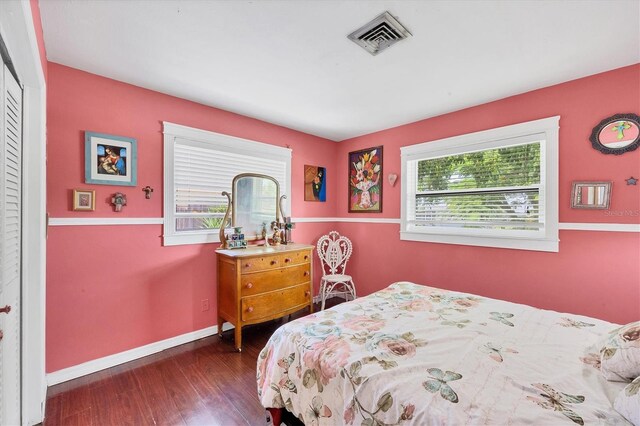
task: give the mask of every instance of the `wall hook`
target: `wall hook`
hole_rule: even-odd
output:
[[[145,187],[141,189],[143,190],[141,191],[145,192],[145,198],[147,199],[151,199],[151,193],[155,192],[154,191],[152,187],[148,186]]]
[[[113,196],[111,200],[112,205],[114,205],[114,211],[117,212],[121,212],[123,206],[127,205],[126,195],[122,193],[118,192],[113,195]]]

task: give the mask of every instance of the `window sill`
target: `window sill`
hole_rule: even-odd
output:
[[[512,237],[494,237],[463,235],[438,234],[421,232],[405,231],[400,231],[400,240],[450,244],[476,246],[524,250],[551,252],[559,252],[559,242],[557,238],[551,239],[516,238]]]
[[[213,233],[197,233],[174,235],[163,235],[163,246],[189,245],[190,244],[216,243],[220,243],[219,235],[219,231],[217,230]]]

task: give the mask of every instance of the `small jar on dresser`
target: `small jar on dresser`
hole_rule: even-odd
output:
[[[313,283],[312,264],[313,245],[290,244],[275,246],[251,246],[246,249],[234,250],[217,250],[217,312],[218,334],[222,334],[222,326],[225,321],[235,326],[235,348],[241,350],[242,336],[241,332],[243,326],[280,318],[307,307],[313,311],[312,296]]]

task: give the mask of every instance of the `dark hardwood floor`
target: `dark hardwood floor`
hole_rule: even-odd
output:
[[[274,331],[285,322],[287,318],[243,328],[243,348],[241,354],[235,351],[233,345],[233,331],[227,331],[221,340],[217,335],[176,347],[124,364],[51,387],[48,391],[44,425],[225,425],[249,425],[254,426],[266,424],[266,412],[259,402],[256,388],[255,371],[258,354]],[[296,314],[293,318],[308,314],[306,310]],[[329,307],[342,300],[333,298]]]

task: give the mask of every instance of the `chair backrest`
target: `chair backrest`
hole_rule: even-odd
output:
[[[344,274],[346,269],[346,265],[352,253],[352,243],[347,237],[341,236],[337,231],[332,231],[327,235],[322,236],[317,243],[317,252],[321,261],[323,276],[327,274]]]

